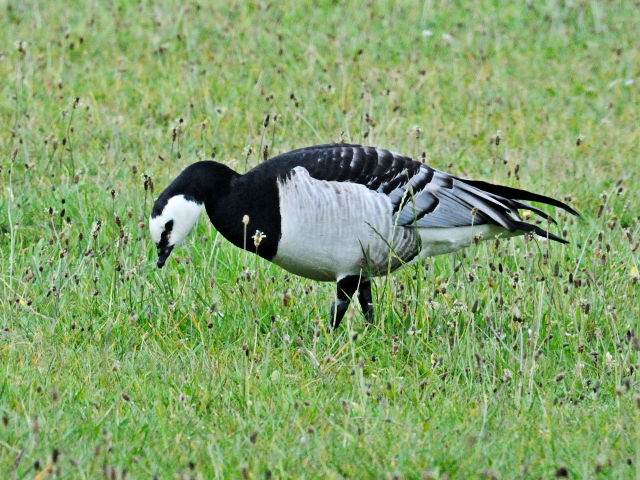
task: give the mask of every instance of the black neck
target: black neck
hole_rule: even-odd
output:
[[[213,192],[205,203],[207,213],[215,228],[226,238],[235,245],[257,254],[267,259],[271,260],[276,253],[280,234],[280,222],[278,190],[275,177],[265,177],[250,172],[244,175],[239,175],[231,170],[235,175],[231,178],[226,191],[223,195]],[[256,248],[253,237],[259,229],[265,236]],[[248,216],[248,224],[244,224],[242,219]]]

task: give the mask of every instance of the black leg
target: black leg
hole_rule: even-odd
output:
[[[374,322],[374,311],[372,303],[371,283],[369,278],[365,277],[361,277],[359,287],[359,302],[367,322],[373,324]]]
[[[332,303],[330,315],[332,319],[331,326],[333,329],[337,329],[341,322],[360,281],[360,277],[356,275],[345,277],[338,281],[337,286],[337,301]]]
[[[356,289],[359,289],[359,301],[367,323],[374,323],[374,311],[372,303],[371,283],[369,277],[362,277],[358,275],[353,275],[341,279],[337,284],[337,301],[332,303],[331,310],[331,316],[332,320],[331,325],[334,330],[338,328],[344,316]]]

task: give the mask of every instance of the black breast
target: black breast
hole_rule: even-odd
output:
[[[275,175],[262,176],[248,173],[233,180],[227,195],[215,203],[205,202],[206,211],[217,230],[226,238],[235,245],[257,254],[269,260],[275,256],[280,236],[280,216],[277,184]],[[262,232],[262,239],[257,247],[254,243],[254,236],[257,232]],[[246,215],[249,221],[246,225],[242,222]]]

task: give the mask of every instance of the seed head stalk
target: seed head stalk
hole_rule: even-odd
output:
[[[9,169],[9,173],[8,192],[9,196],[7,204],[7,212],[10,234],[10,243],[9,266],[9,281],[8,288],[10,292],[13,291],[14,265],[15,255],[16,229],[12,219],[12,207],[14,200],[13,185],[12,187],[13,170],[18,152],[18,148],[15,148],[12,155],[10,168]],[[4,298],[9,298],[8,292],[5,292]],[[3,327],[7,327],[6,323]]]

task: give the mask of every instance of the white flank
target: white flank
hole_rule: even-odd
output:
[[[173,226],[169,238],[169,245],[173,246],[182,242],[197,223],[199,217],[203,210],[203,205],[194,201],[186,199],[183,195],[177,195],[169,199],[161,214],[155,217],[150,217],[149,224],[149,228],[152,239],[157,244],[160,240],[166,224],[168,221],[173,220]]]
[[[369,267],[377,273],[385,272],[389,259],[388,242],[394,244],[394,251],[400,255],[418,241],[411,229],[399,228],[393,236],[392,209],[388,196],[371,191],[363,185],[348,182],[325,181],[313,179],[303,167],[296,167],[290,178],[278,183],[281,220],[281,235],[277,253],[272,261],[295,274],[318,280],[333,281],[347,275],[358,274],[362,269],[366,258]]]
[[[423,246],[419,257],[422,258],[449,253],[462,249],[468,246],[476,240],[480,241],[489,240],[499,236],[505,238],[522,234],[524,232],[510,232],[502,227],[491,224],[485,224],[481,225],[445,228],[417,228]]]

